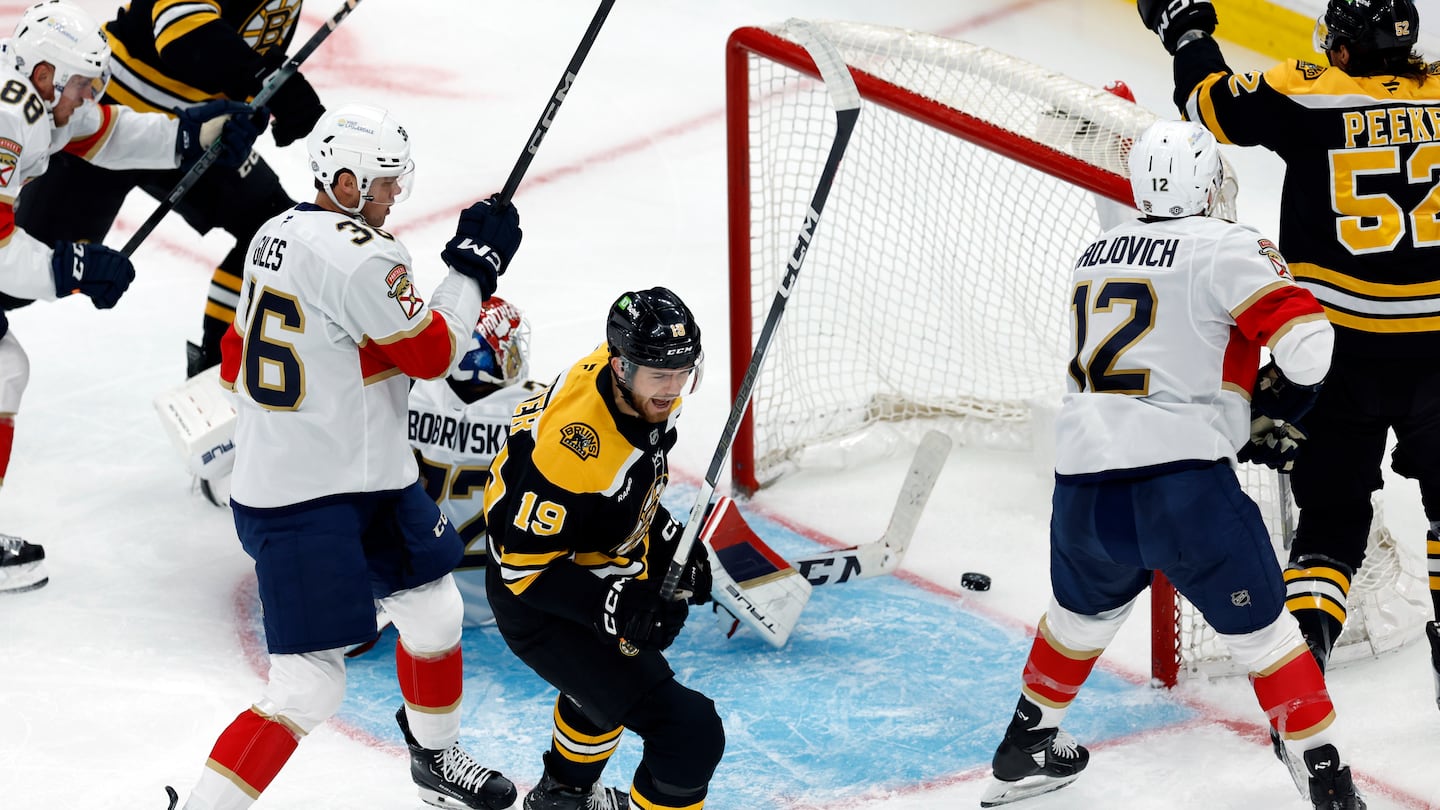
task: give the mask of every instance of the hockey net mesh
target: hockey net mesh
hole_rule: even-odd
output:
[[[1127,161],[1129,145],[1157,116],[1111,93],[984,47],[921,33],[852,23],[816,22],[854,71],[865,102],[815,238],[752,395],[751,452],[736,454],[737,481],[761,486],[819,454],[825,464],[887,449],[863,447],[877,425],[907,425],[914,434],[937,423],[963,443],[1019,448],[1030,445],[1032,404],[1059,398],[1068,354],[1068,272],[1076,255],[1099,233],[1107,202],[1096,193],[1129,201]],[[734,244],[733,297],[748,288],[748,315],[730,328],[753,345],[785,267],[833,137],[834,116],[823,84],[786,63],[787,55],[744,39],[744,159],[730,171],[743,172],[749,213],[748,252]],[[1223,646],[1186,601],[1178,597],[1175,611],[1181,671],[1224,674],[1230,664]],[[1392,544],[1378,545],[1375,536],[1363,580],[1352,585],[1352,611],[1371,594],[1388,594],[1403,571]],[[1264,512],[1279,551],[1281,508],[1276,474],[1244,465],[1241,479]],[[793,51],[798,40],[781,25],[762,29]],[[1233,216],[1234,174],[1230,171],[1223,211]],[[972,120],[982,122],[979,136],[966,130]]]

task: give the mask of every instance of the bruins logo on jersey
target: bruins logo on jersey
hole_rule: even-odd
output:
[[[1276,246],[1271,240],[1262,238],[1257,242],[1260,254],[1265,256],[1271,263],[1274,270],[1279,277],[1293,280],[1288,264],[1281,255]]]
[[[299,15],[300,6],[303,0],[270,0],[254,12],[240,28],[240,34],[256,53],[264,54],[274,47],[284,42]]]
[[[413,319],[423,309],[424,301],[414,289],[408,277],[407,268],[403,265],[397,265],[387,274],[386,283],[390,289],[388,296],[396,300],[408,319]]]
[[[1306,80],[1313,80],[1317,79],[1328,69],[1315,63],[1297,59],[1296,68]]]
[[[560,431],[560,444],[573,452],[582,460],[598,457],[600,453],[599,446],[599,436],[596,430],[587,424],[576,422],[564,426]]]

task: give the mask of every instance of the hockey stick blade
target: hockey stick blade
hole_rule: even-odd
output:
[[[702,525],[703,517],[740,424],[748,407],[755,383],[814,236],[836,175],[859,116],[861,99],[850,69],[836,47],[808,22],[792,19],[785,24],[810,55],[826,87],[835,110],[835,135],[793,249],[752,353],[749,365],[737,389],[730,414],[718,440],[716,449],[660,589],[660,594],[667,599],[673,595]]]
[[[888,525],[880,539],[869,543],[807,557],[791,562],[812,585],[836,584],[891,573],[900,566],[939,475],[949,455],[953,442],[949,436],[936,431],[928,431],[920,442],[899,494]]]

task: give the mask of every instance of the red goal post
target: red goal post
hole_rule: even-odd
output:
[[[805,282],[795,289],[732,448],[732,482],[739,491],[753,491],[810,461],[854,463],[936,425],[968,444],[1018,448],[1031,444],[1032,409],[1062,394],[1068,342],[1066,270],[1119,202],[1129,211],[1128,146],[1157,116],[1103,90],[981,46],[918,32],[841,22],[813,22],[846,58],[865,107],[805,263]],[[731,381],[738,388],[769,300],[782,273],[833,128],[823,86],[805,50],[780,25],[736,29],[726,46]],[[1191,608],[1161,582],[1152,595],[1153,676],[1172,686],[1183,672],[1229,674],[1228,656]],[[1265,469],[1242,465],[1242,482],[1257,501],[1283,556],[1278,476]],[[1233,217],[1234,173],[1224,200]]]

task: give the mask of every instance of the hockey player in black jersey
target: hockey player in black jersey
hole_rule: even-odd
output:
[[[711,699],[678,683],[662,652],[679,634],[687,615],[686,601],[661,599],[658,587],[673,557],[681,528],[659,501],[668,480],[667,454],[677,440],[674,424],[683,393],[699,381],[701,360],[700,331],[688,307],[671,291],[660,287],[622,295],[609,310],[606,343],[576,363],[544,391],[516,406],[507,443],[493,461],[485,502],[491,556],[486,587],[497,625],[513,653],[558,690],[551,749],[544,755],[544,776],[524,800],[524,810],[612,810],[634,806],[664,810],[697,810],[704,805],[709,782],[724,750],[724,731]],[[599,782],[604,768],[627,728],[644,740],[644,752],[628,796]],[[699,602],[709,598],[710,579],[704,547],[698,543],[677,591]]]
[[[261,89],[265,77],[284,62],[303,0],[136,0],[121,7],[113,20],[103,26],[113,51],[112,78],[103,101],[143,111],[168,113],[220,97],[245,102]],[[204,311],[201,342],[187,347],[187,377],[220,362],[220,339],[234,317],[246,249],[259,226],[279,212],[294,205],[272,169],[254,152],[222,160],[206,172],[174,209],[200,234],[219,227],[235,237],[235,245],[215,268]],[[178,171],[107,171],[66,155],[57,155],[45,176],[30,184],[20,198],[16,223],[43,241],[103,241],[128,193],[137,186],[161,200],[184,175]],[[290,77],[268,102],[276,145],[285,146],[307,135],[325,110],[306,78],[298,73]]]
[[[1329,380],[1303,424],[1309,438],[1301,443],[1291,479],[1300,514],[1287,573],[1288,601],[1322,667],[1345,623],[1348,587],[1363,563],[1372,516],[1371,494],[1380,488],[1388,430],[1397,434],[1391,468],[1418,483],[1430,529],[1427,542],[1433,608],[1440,615],[1440,450],[1440,146],[1440,64],[1426,64],[1412,49],[1419,36],[1419,16],[1413,0],[1331,0],[1316,24],[1314,41],[1326,64],[1292,58],[1264,72],[1233,74],[1212,36],[1218,18],[1209,0],[1138,0],[1141,17],[1174,56],[1175,100],[1183,115],[1208,127],[1221,142],[1268,147],[1287,163],[1281,195],[1279,241],[1296,279],[1320,300],[1337,331]],[[1440,623],[1427,623],[1440,703]]]

